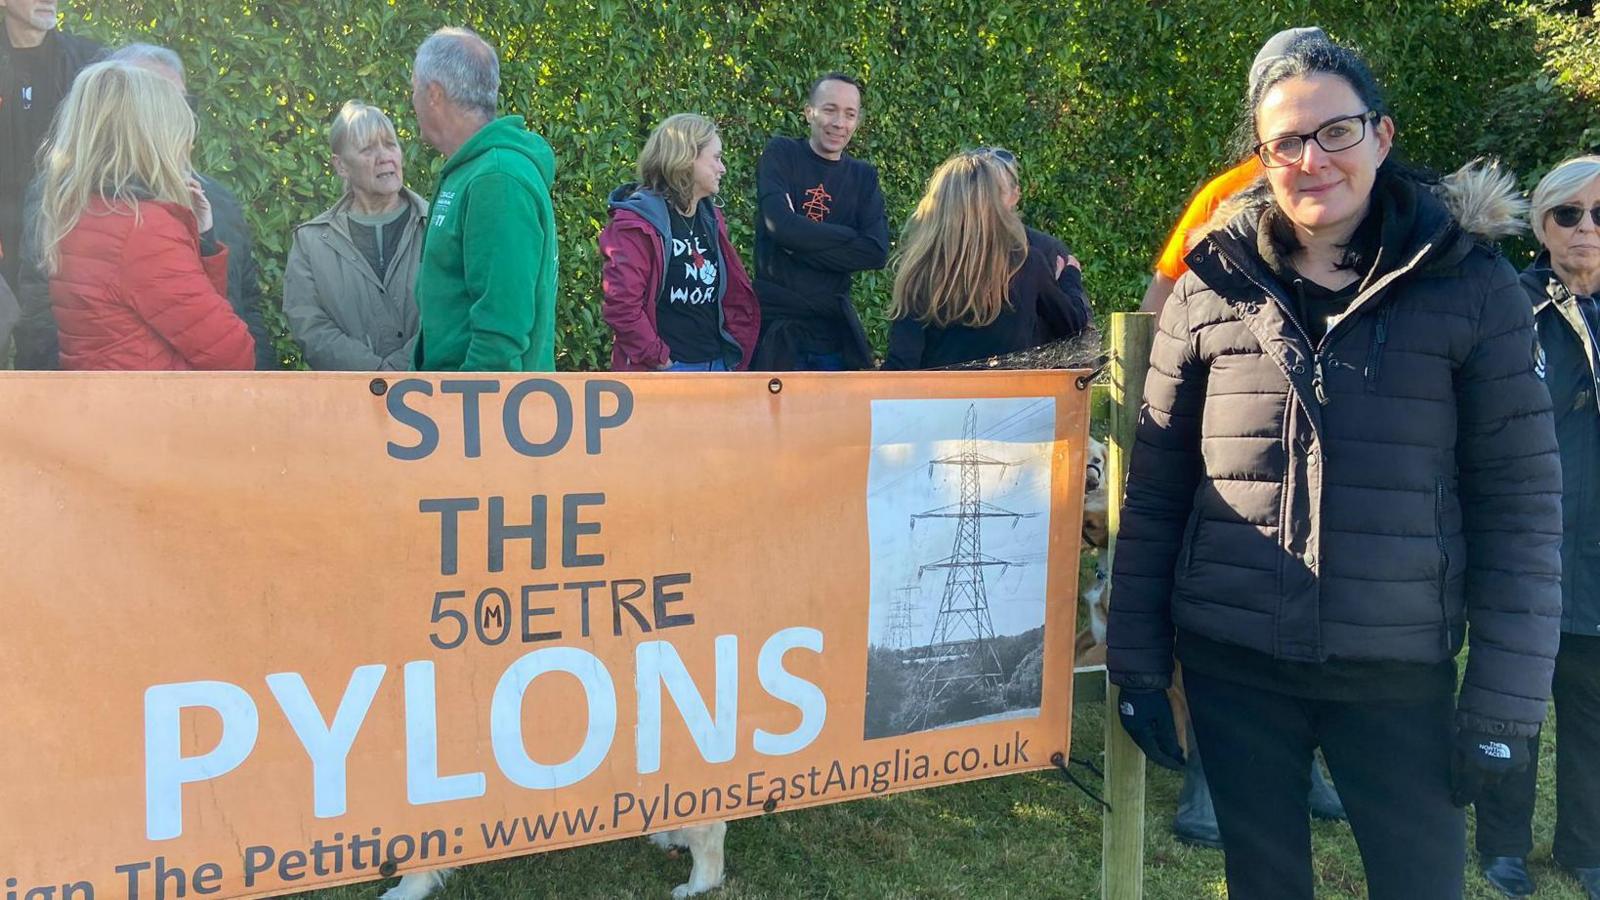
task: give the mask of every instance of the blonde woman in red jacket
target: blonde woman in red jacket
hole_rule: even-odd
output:
[[[36,226],[42,267],[49,279],[52,309],[60,332],[61,368],[142,370],[253,369],[254,341],[226,297],[227,249],[212,238],[212,210],[189,165],[195,119],[175,85],[143,68],[107,61],[83,69],[58,112],[43,161],[44,199]]]

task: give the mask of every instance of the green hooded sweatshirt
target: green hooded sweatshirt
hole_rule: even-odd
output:
[[[557,280],[557,243],[550,187],[556,171],[553,150],[541,136],[528,131],[521,116],[505,116],[487,124],[446,161],[430,205],[415,288],[421,326],[415,348],[414,365],[418,371],[554,371],[554,311]]]

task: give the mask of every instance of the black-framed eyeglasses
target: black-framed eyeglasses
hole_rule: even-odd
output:
[[[1266,168],[1282,168],[1299,163],[1303,158],[1307,142],[1314,141],[1325,152],[1334,153],[1349,149],[1362,142],[1366,135],[1368,122],[1376,120],[1379,114],[1373,110],[1364,113],[1338,118],[1325,123],[1312,132],[1281,136],[1256,144],[1255,153]]]
[[[1585,210],[1580,206],[1573,204],[1562,204],[1549,209],[1549,214],[1556,224],[1564,228],[1573,228],[1579,225],[1583,217]],[[1588,213],[1592,222],[1596,227],[1600,229],[1600,206],[1589,208]]]

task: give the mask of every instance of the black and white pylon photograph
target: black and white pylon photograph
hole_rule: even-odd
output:
[[[870,739],[1037,714],[1040,703],[1051,480],[1051,441],[1056,430],[1053,398],[884,400],[873,402],[873,438],[868,480],[868,514],[872,565],[865,737]]]

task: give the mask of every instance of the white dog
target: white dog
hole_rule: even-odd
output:
[[[693,864],[689,881],[672,889],[672,897],[676,900],[697,895],[721,886],[724,876],[724,843],[727,826],[723,821],[655,833],[648,836],[651,843],[665,849],[688,848],[692,854]],[[404,875],[396,886],[383,893],[379,900],[424,900],[441,887],[454,870],[447,868]]]

